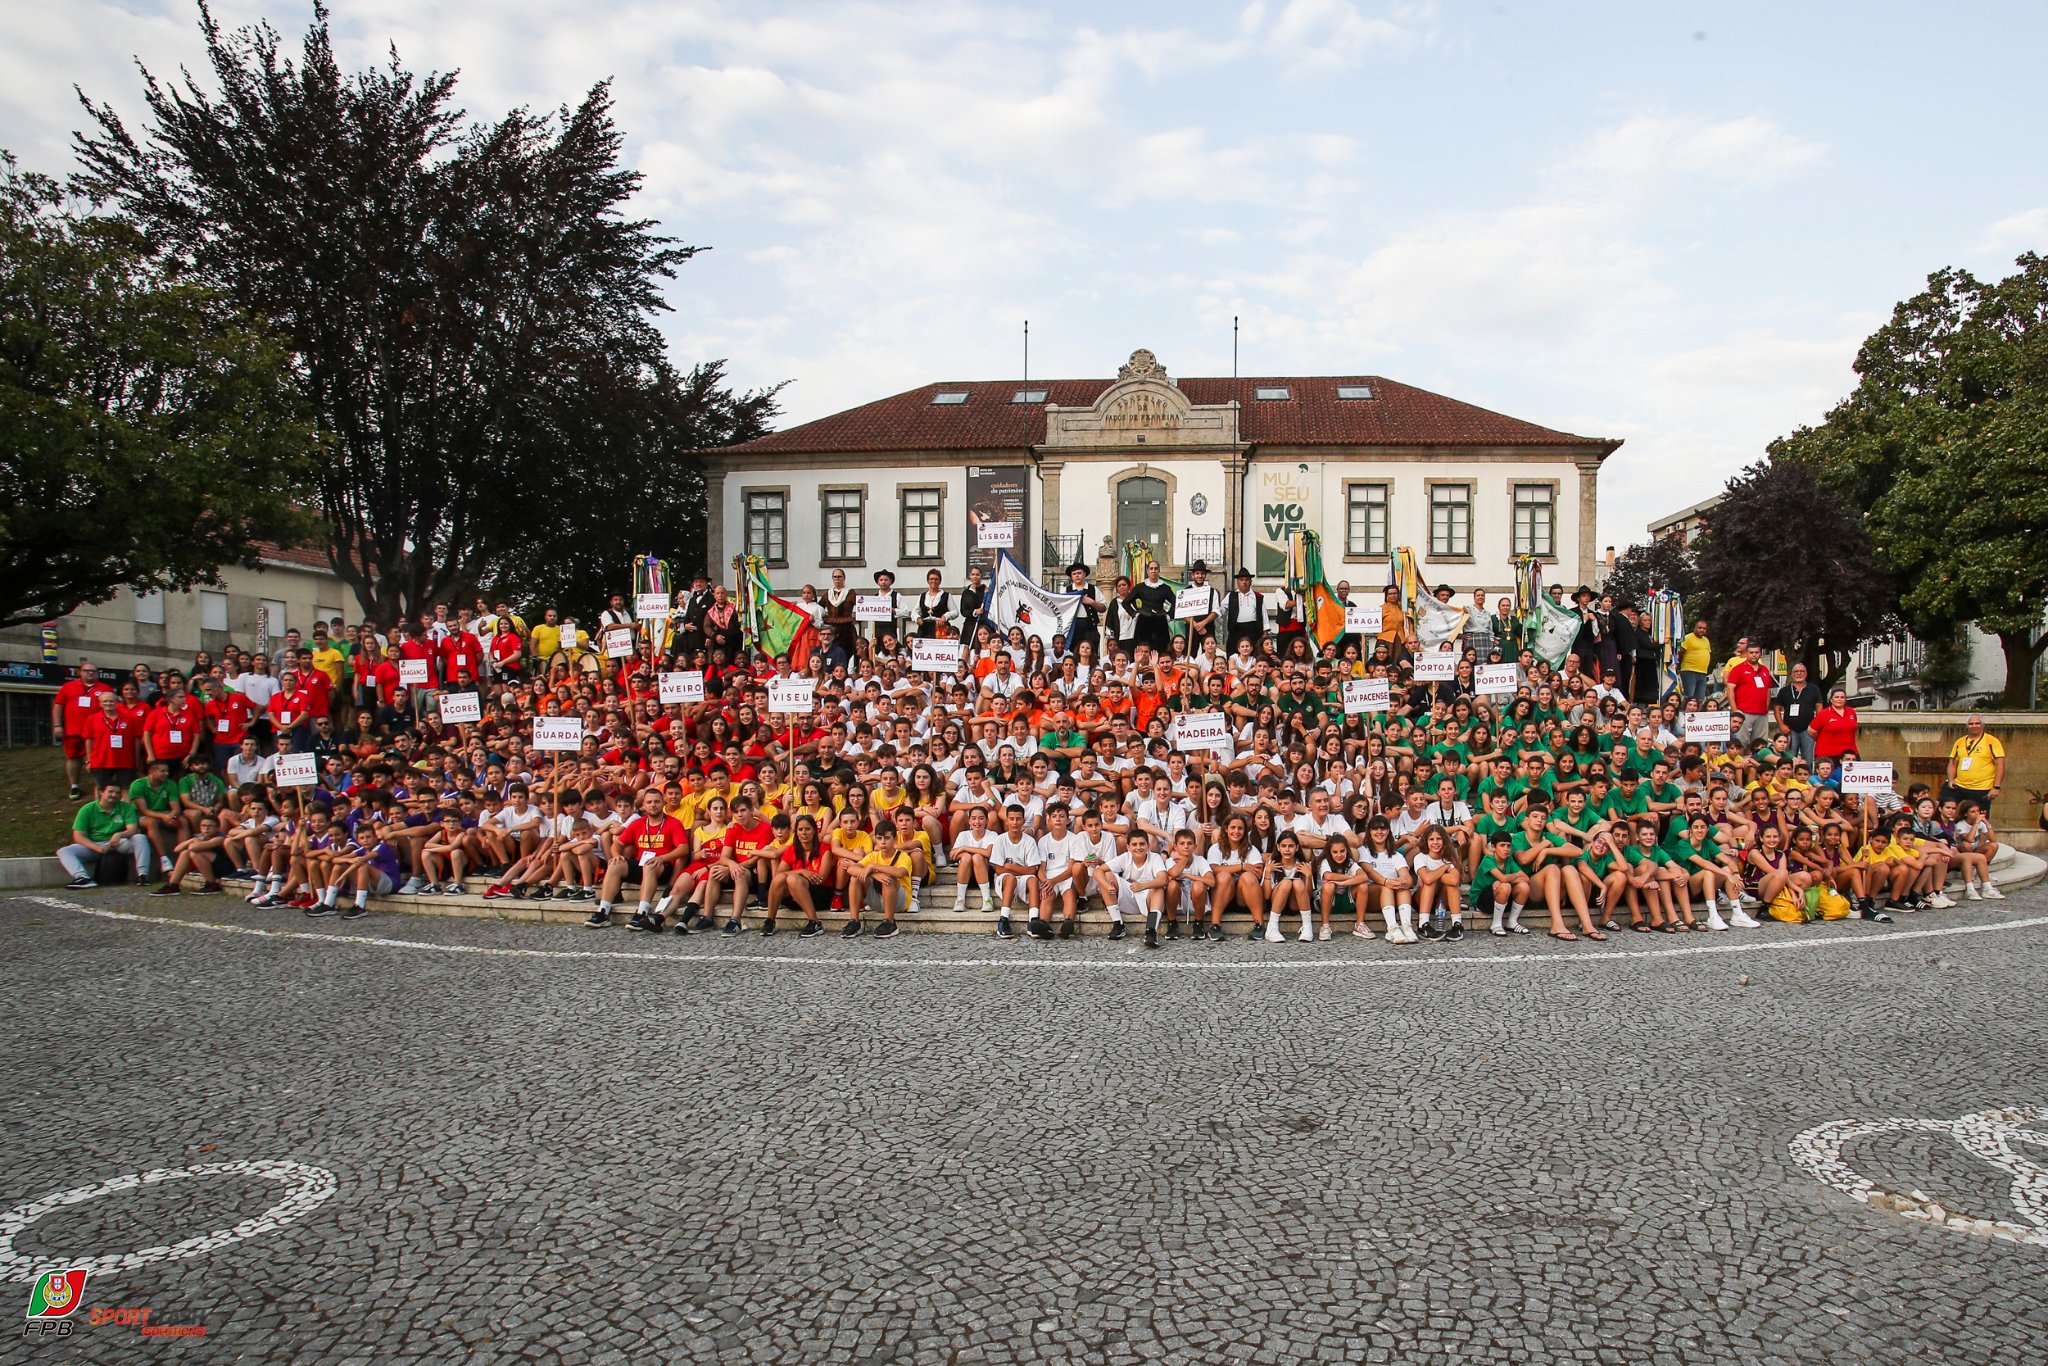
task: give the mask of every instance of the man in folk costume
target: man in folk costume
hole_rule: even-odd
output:
[[[1080,607],[1074,622],[1070,651],[1076,651],[1084,640],[1093,646],[1095,658],[1099,664],[1103,654],[1100,633],[1101,619],[1106,607],[1090,585],[1086,565],[1076,561],[1067,568],[1069,591],[1081,594]]]
[[[890,615],[888,621],[871,623],[873,627],[872,640],[879,647],[885,635],[901,640],[905,636],[901,628],[903,614],[903,606],[894,590],[895,576],[893,572],[885,569],[876,571],[873,577],[877,595],[886,597],[889,603]]]
[[[1133,653],[1136,645],[1143,642],[1139,632],[1140,613],[1133,583],[1127,575],[1119,575],[1116,580],[1113,596],[1107,610],[1107,623],[1111,638],[1110,652],[1119,649],[1128,654]]]
[[[1265,631],[1266,604],[1264,595],[1253,590],[1253,576],[1248,568],[1240,567],[1235,576],[1236,589],[1226,596],[1222,612],[1227,652],[1234,654],[1239,640],[1250,640],[1256,655]]]
[[[1135,588],[1132,595],[1138,615],[1138,643],[1148,645],[1159,655],[1171,653],[1171,625],[1175,593],[1161,578],[1159,562],[1151,558],[1146,564],[1144,583]]]
[[[1573,607],[1580,620],[1579,630],[1573,641],[1571,653],[1578,659],[1581,671],[1591,678],[1599,679],[1599,643],[1604,633],[1598,612],[1593,606],[1594,595],[1590,587],[1582,585],[1573,593]]]
[[[915,637],[923,639],[933,639],[947,636],[951,630],[952,614],[952,597],[941,587],[942,577],[938,570],[934,569],[927,572],[927,588],[915,599],[916,618]]]
[[[855,615],[855,593],[848,586],[844,569],[834,569],[831,574],[831,586],[823,597],[826,605],[825,619],[828,630],[829,655],[833,664],[849,662],[853,656],[857,630]]]
[[[707,576],[700,570],[692,575],[689,589],[677,594],[676,613],[678,625],[678,643],[683,658],[688,658],[705,648],[704,619],[712,600]]]
[[[1207,581],[1208,566],[1205,561],[1197,559],[1191,567],[1189,590],[1199,589],[1207,594],[1207,605],[1204,611],[1187,620],[1188,640],[1190,657],[1199,653],[1205,641],[1215,640],[1223,595]]]
[[[600,628],[634,625],[634,619],[627,607],[624,595],[615,593],[610,596],[607,607],[600,613]]]

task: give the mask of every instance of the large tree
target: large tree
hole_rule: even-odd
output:
[[[1871,537],[1902,590],[1902,613],[1918,634],[1932,636],[1968,621],[1999,637],[2006,662],[2005,697],[2008,706],[2026,707],[2030,680],[2048,640],[2041,628],[2048,597],[2048,261],[2031,252],[2018,258],[2016,273],[1992,284],[1952,268],[1931,275],[1926,290],[1904,302],[1858,352],[1858,387],[1819,427],[1801,429],[1772,445],[1774,457],[1811,466],[1864,512]]]
[[[754,435],[774,411],[772,392],[730,395],[715,365],[677,373],[654,326],[663,282],[696,253],[624,211],[640,180],[620,165],[621,140],[605,83],[552,116],[516,109],[495,123],[475,123],[453,103],[454,73],[413,74],[398,61],[351,75],[338,66],[320,5],[294,63],[268,25],[225,32],[202,4],[201,21],[216,93],[190,77],[173,87],[144,72],[149,126],[135,136],[108,105],[86,102],[97,131],[78,137],[83,187],[133,217],[159,251],[277,325],[293,347],[304,394],[320,421],[327,450],[314,476],[322,512],[333,527],[331,563],[379,620],[482,586],[517,563],[534,592],[566,586],[519,553],[563,544],[611,557],[619,587],[635,547],[619,540],[615,512],[677,483],[690,449]],[[701,498],[677,505],[671,544],[682,550],[681,527],[704,522]]]
[[[1894,622],[1897,596],[1857,513],[1841,494],[1821,484],[1811,470],[1794,463],[1765,462],[1752,466],[1730,482],[1696,551],[1699,592],[1711,602],[1710,621],[1723,638],[1748,637],[1806,664],[1816,680],[1826,686],[1840,677],[1856,644]]]
[[[117,589],[176,590],[214,581],[222,563],[254,564],[259,540],[294,542],[313,526],[292,504],[308,473],[314,430],[301,416],[283,345],[211,289],[163,276],[130,226],[76,211],[48,177],[19,173],[12,158],[0,152],[0,627],[34,623],[113,596]]]

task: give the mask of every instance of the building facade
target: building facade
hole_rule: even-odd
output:
[[[886,568],[908,587],[936,568],[949,586],[963,582],[971,563],[988,567],[1001,540],[1033,575],[1050,578],[1076,558],[1094,567],[1128,542],[1143,542],[1175,578],[1197,559],[1221,574],[1246,565],[1264,587],[1281,582],[1292,532],[1318,531],[1330,579],[1384,583],[1394,547],[1412,546],[1428,581],[1505,590],[1515,553],[1541,556],[1548,581],[1577,584],[1595,573],[1598,469],[1621,442],[1560,432],[1378,377],[1173,378],[1151,352],[1139,350],[1113,379],[934,383],[739,445],[702,452],[713,515],[709,556],[721,574],[739,553],[761,554],[777,586],[826,585],[834,568],[861,582]]]
[[[314,620],[362,619],[351,590],[331,571],[320,549],[260,546],[257,567],[221,566],[219,585],[175,593],[137,594],[125,587],[106,602],[81,607],[56,621],[58,664],[44,664],[41,628],[32,626],[0,630],[0,744],[18,746],[49,741],[49,697],[82,657],[94,661],[105,676],[140,663],[156,668],[189,666],[196,650],[218,654],[229,643],[252,650],[265,632],[273,649],[294,626],[309,638]]]

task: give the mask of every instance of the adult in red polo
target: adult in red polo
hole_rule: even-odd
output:
[[[1763,664],[1761,647],[1754,643],[1745,643],[1741,658],[1727,668],[1724,678],[1737,724],[1735,739],[1747,746],[1759,745],[1768,738],[1771,701],[1776,682],[1769,668]]]
[[[239,754],[241,742],[255,714],[255,708],[247,696],[228,687],[222,678],[208,676],[201,684],[205,696],[202,705],[205,732],[212,747],[215,772],[226,774],[228,762]]]
[[[144,715],[141,710],[125,707],[117,694],[107,690],[96,697],[97,708],[85,722],[84,731],[87,763],[96,791],[110,783],[118,785],[124,794],[136,775],[144,729]]]
[[[166,677],[164,700],[159,706],[151,710],[145,723],[143,742],[145,759],[167,759],[174,775],[182,773],[187,759],[205,739],[205,715],[202,707],[189,696],[181,679],[175,673]]]
[[[64,744],[64,776],[71,782],[71,801],[77,801],[85,797],[85,726],[100,709],[100,694],[114,691],[100,680],[100,672],[90,660],[78,660],[78,677],[66,679],[50,702],[50,735]]]
[[[305,751],[311,748],[313,710],[316,699],[296,669],[287,671],[282,677],[280,689],[270,702],[267,711],[278,735],[291,735],[293,751]]]
[[[465,623],[451,629],[439,642],[440,662],[439,675],[447,689],[461,691],[474,691],[483,676],[484,646],[472,629]]]
[[[403,638],[397,646],[401,668],[406,664],[422,660],[426,666],[424,682],[407,684],[415,697],[429,694],[440,687],[441,677],[440,669],[441,657],[437,644],[416,624],[407,624]]]

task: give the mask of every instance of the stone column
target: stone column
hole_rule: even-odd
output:
[[[1597,482],[1601,461],[1597,458],[1575,460],[1578,476],[1578,569],[1574,584],[1592,584],[1598,563],[1597,538]]]
[[[1248,461],[1244,452],[1234,451],[1225,457],[1223,462],[1225,481],[1225,566],[1216,571],[1220,576],[1234,576],[1236,566],[1245,562],[1243,535],[1243,488]],[[1229,582],[1235,587],[1234,577]]]
[[[705,468],[706,511],[708,523],[706,533],[706,572],[713,583],[725,582],[729,571],[725,532],[725,514],[723,495],[726,471],[721,468]],[[738,553],[739,547],[744,545],[744,528],[739,532],[739,541],[731,553]]]
[[[1064,462],[1060,460],[1043,459],[1038,463],[1041,486],[1041,519],[1043,524],[1040,543],[1043,547],[1049,540],[1062,534],[1061,509],[1061,484]],[[1065,570],[1065,564],[1055,565],[1039,565],[1037,572],[1041,578],[1054,569]]]

